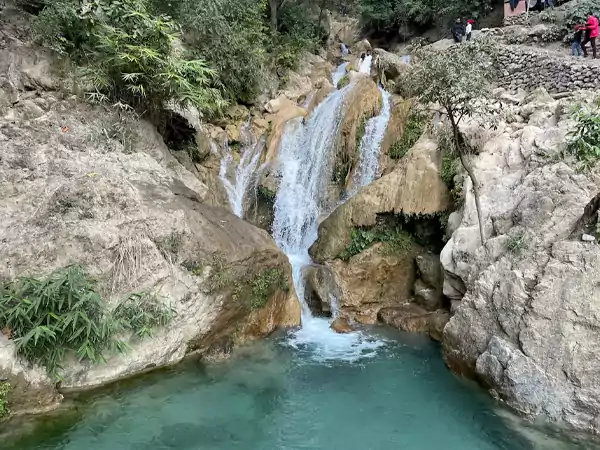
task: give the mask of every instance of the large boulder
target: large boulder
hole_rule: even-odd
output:
[[[526,127],[500,125],[497,131],[484,139],[480,154],[471,160],[478,182],[487,242],[482,246],[477,233],[477,219],[469,180],[465,179],[465,201],[461,223],[442,252],[441,259],[445,275],[444,293],[453,299],[454,315],[444,330],[444,355],[450,367],[461,373],[477,376],[509,405],[527,414],[542,414],[554,420],[564,421],[577,428],[598,431],[600,410],[600,357],[597,351],[600,340],[600,289],[598,285],[600,248],[593,242],[579,242],[580,235],[573,235],[588,202],[596,195],[598,188],[591,180],[554,157],[563,143],[551,129],[567,130],[569,118],[554,117]],[[540,89],[513,109],[513,113],[530,118],[557,103]],[[468,126],[475,130],[478,124]]]
[[[175,319],[151,338],[130,343],[131,350],[124,354],[107,354],[106,365],[92,365],[69,360],[64,364],[62,387],[87,389],[152,368],[179,362],[189,351],[212,352],[232,343],[264,336],[279,327],[296,326],[300,320],[300,310],[292,288],[291,272],[287,259],[267,234],[218,207],[220,200],[213,190],[180,164],[170,153],[151,125],[131,118],[124,136],[116,113],[79,103],[76,99],[59,100],[58,95],[37,91],[33,97],[43,111],[43,116],[33,120],[18,113],[23,106],[21,100],[5,109],[0,120],[0,138],[3,148],[0,164],[0,244],[0,278],[9,279],[23,275],[43,276],[58,268],[77,263],[99,280],[99,291],[110,306],[114,305],[128,293],[145,291],[157,293],[176,309]],[[42,368],[33,368],[14,356],[14,342],[3,339],[0,374],[24,393],[12,402],[15,412],[44,409],[60,399]],[[260,304],[245,300],[246,287],[267,273],[278,273],[279,280]]]
[[[379,215],[387,213],[409,215],[431,215],[447,210],[450,205],[448,190],[440,176],[441,155],[438,151],[436,141],[429,137],[423,136],[404,159],[403,158],[393,171],[360,190],[358,194],[340,206],[325,220],[319,226],[319,237],[310,249],[311,256],[318,262],[334,259],[346,248],[350,241],[352,228],[374,226]]]
[[[336,284],[339,288],[341,294],[337,300],[340,316],[365,324],[373,324],[377,322],[377,314],[382,308],[396,306],[409,301],[412,296],[412,290],[415,280],[414,257],[420,250],[419,246],[413,245],[403,251],[388,251],[385,244],[377,244],[350,258],[347,262],[337,259],[327,263],[333,274]]]
[[[410,69],[410,65],[405,57],[403,60],[403,58],[393,53],[388,52],[382,49],[378,48],[373,51],[373,62],[371,68],[371,74],[374,79],[380,82],[386,89],[391,90],[404,74],[406,74]]]

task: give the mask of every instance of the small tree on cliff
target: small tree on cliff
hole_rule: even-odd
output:
[[[489,90],[489,78],[492,73],[491,63],[483,56],[481,44],[471,43],[452,48],[445,52],[422,54],[408,76],[407,83],[410,92],[425,104],[438,104],[446,113],[451,126],[453,143],[462,165],[472,181],[482,245],[485,244],[485,238],[479,192],[479,186],[469,160],[472,150],[465,141],[459,129],[459,125],[462,119],[471,115],[475,112],[476,106],[479,113],[481,105],[476,101],[485,97]]]

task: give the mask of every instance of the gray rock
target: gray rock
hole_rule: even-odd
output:
[[[597,239],[593,236],[588,234],[583,234],[581,238],[583,242],[595,242],[596,240]]]

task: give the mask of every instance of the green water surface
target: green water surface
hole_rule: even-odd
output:
[[[483,390],[452,375],[443,364],[438,346],[421,337],[397,334],[392,342],[379,350],[376,357],[355,362],[333,361],[326,363],[315,361],[308,350],[304,351],[287,347],[283,338],[269,340],[238,350],[229,361],[205,364],[193,362],[115,385],[78,400],[70,411],[34,420],[30,418],[25,425],[10,422],[12,438],[4,441],[7,449],[66,450],[326,450],[438,450],[478,450],[589,449],[591,444],[576,443],[565,436],[531,428],[499,408]]]

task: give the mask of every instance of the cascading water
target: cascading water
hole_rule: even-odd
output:
[[[345,196],[345,200],[355,195],[358,189],[371,183],[378,176],[380,150],[390,118],[391,112],[390,93],[379,87],[382,97],[383,102],[381,111],[379,115],[368,120],[365,127],[365,132],[361,140],[359,147],[359,164],[353,176],[351,186]]]
[[[333,73],[332,75],[333,85],[335,87],[337,87],[338,83],[346,74],[346,69],[349,64],[347,61],[339,66],[338,67]]]
[[[365,57],[360,64],[359,68],[359,72],[365,74],[370,75],[371,69],[372,59],[372,55],[366,55]]]
[[[338,359],[355,360],[363,357],[374,356],[376,349],[384,344],[380,341],[371,340],[359,332],[344,334],[338,334],[331,330],[328,319],[313,317],[305,299],[305,282],[302,272],[302,268],[312,263],[307,251],[317,238],[319,216],[326,211],[322,211],[322,206],[325,202],[328,184],[332,174],[329,160],[341,123],[345,96],[352,87],[348,86],[333,92],[317,107],[308,120],[303,123],[299,118],[288,123],[279,149],[280,183],[274,206],[275,214],[273,226],[273,234],[276,242],[289,258],[292,268],[295,289],[302,306],[302,328],[289,338],[289,344],[298,349],[309,349],[313,357],[323,360]]]
[[[233,175],[233,180],[228,179],[228,173],[233,161],[233,155],[226,142],[226,153],[221,160],[219,175],[222,182],[226,190],[229,202],[231,206],[233,213],[242,218],[244,214],[244,201],[248,187],[253,179],[260,156],[265,145],[265,141],[263,137],[257,142],[250,131],[250,120],[241,128],[241,137],[240,160]]]

